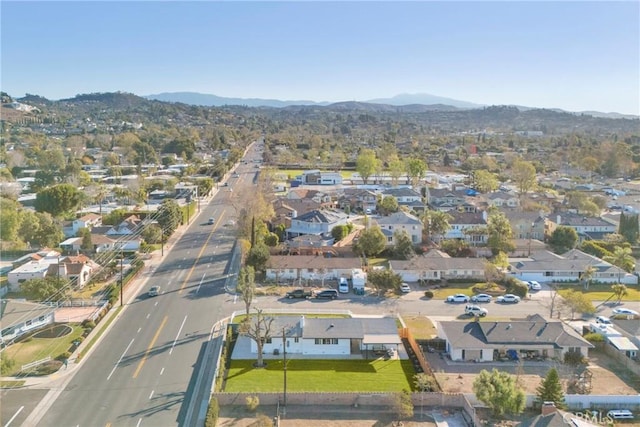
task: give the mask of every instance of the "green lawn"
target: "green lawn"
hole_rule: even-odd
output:
[[[410,360],[388,360],[378,359],[369,361],[363,360],[338,360],[292,359],[287,361],[287,390],[293,392],[395,392],[412,389],[414,370]],[[275,392],[283,390],[283,360],[268,360],[267,368],[253,368],[254,360],[233,360],[227,374],[224,392]]]
[[[68,324],[74,329],[71,333],[59,338],[32,338],[10,345],[4,350],[5,356],[14,361],[12,369],[4,375],[11,376],[15,375],[20,371],[22,366],[35,361],[43,359],[49,356],[54,359],[69,350],[73,341],[81,336],[84,330],[80,324]]]
[[[437,331],[431,320],[424,316],[410,316],[406,317],[403,317],[406,326],[411,332],[415,340],[420,340],[431,339],[437,336]]]
[[[582,285],[576,284],[572,285],[560,285],[559,293],[562,295],[565,294],[571,290],[582,292],[586,297],[592,301],[604,301],[611,297],[615,300],[612,296],[611,285],[591,285],[588,290],[584,290]],[[622,298],[622,302],[640,302],[640,288],[637,286],[629,285],[627,288],[628,295]]]
[[[447,296],[456,294],[461,293],[470,296],[474,295],[472,288],[477,283],[473,282],[474,283],[453,283],[449,284],[446,288],[435,289],[431,289],[434,294],[433,299],[446,299]],[[425,287],[424,290],[428,290]]]

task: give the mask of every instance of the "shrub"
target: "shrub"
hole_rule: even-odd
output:
[[[216,398],[212,398],[209,405],[205,421],[205,427],[216,427],[219,415],[219,406],[218,402]]]
[[[62,353],[56,357],[56,360],[61,361],[67,360],[71,357],[71,353],[69,351],[65,351],[67,352]]]
[[[570,365],[574,366],[585,363],[585,359],[580,352],[574,351],[569,351],[564,354],[564,363]]]
[[[8,358],[4,352],[0,354],[0,374],[4,376],[6,376],[12,370],[15,365],[15,360]]]
[[[507,293],[514,294],[522,298],[525,298],[528,292],[528,288],[527,284],[515,278],[511,277],[508,277],[503,280],[502,284],[505,288]]]
[[[256,411],[260,403],[259,398],[258,396],[247,396],[246,399],[246,405],[248,410],[252,412]]]
[[[428,290],[424,292],[424,295],[425,297],[430,299],[433,298],[434,294],[433,291]]]
[[[604,342],[604,337],[602,334],[596,333],[588,333],[583,336],[583,338],[592,343],[597,343]]]
[[[91,330],[91,329],[95,328],[96,324],[91,320],[87,319],[82,322],[82,324],[83,328]]]

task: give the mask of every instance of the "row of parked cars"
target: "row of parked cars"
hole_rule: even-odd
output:
[[[447,297],[445,301],[448,303],[460,303],[477,302],[475,303],[484,302],[490,302],[494,299],[491,295],[485,294],[478,294],[471,297],[467,295],[463,294],[455,294]],[[519,296],[512,294],[507,294],[496,297],[496,302],[501,303],[517,303],[521,301],[521,299]]]

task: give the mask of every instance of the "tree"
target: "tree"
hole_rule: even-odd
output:
[[[569,309],[571,313],[571,320],[573,320],[576,312],[588,314],[593,314],[596,310],[592,303],[590,299],[586,297],[583,293],[570,289],[567,293],[563,295],[563,305]]]
[[[414,384],[415,388],[422,392],[429,392],[438,391],[438,386],[436,381],[434,377],[425,373],[421,373],[413,375]]]
[[[621,269],[618,273],[618,281],[621,282],[622,271],[628,272],[632,272],[635,266],[635,260],[632,255],[632,250],[628,247],[616,247],[612,255],[604,257],[604,261],[610,262],[612,264]]]
[[[366,184],[370,176],[380,169],[380,160],[376,156],[375,151],[370,149],[363,149],[358,156],[356,160],[356,171],[359,173],[363,180],[363,183]]]
[[[406,161],[406,171],[409,178],[413,187],[417,186],[425,175],[427,171],[427,164],[421,159],[415,158],[411,158]]]
[[[256,309],[256,315],[252,317],[247,317],[241,328],[242,333],[255,341],[257,346],[257,360],[254,366],[257,367],[262,367],[266,366],[263,360],[263,344],[272,338],[271,332],[272,325],[275,319],[271,317],[264,317],[262,309]]]
[[[399,182],[399,178],[401,177],[405,170],[405,166],[403,161],[398,158],[396,154],[390,160],[388,164],[388,172],[391,178],[391,182],[392,186],[397,186]]]
[[[449,221],[453,220],[453,217],[449,214],[445,212],[436,210],[431,210],[433,211],[428,211],[423,220],[424,226],[428,233],[429,237],[433,240],[433,236],[437,236],[441,237],[445,235],[451,227]]]
[[[70,184],[60,184],[42,190],[36,194],[36,198],[34,205],[37,212],[47,212],[56,217],[75,211],[80,204],[81,200],[81,192],[74,186]]]
[[[584,289],[588,291],[592,279],[597,270],[592,265],[588,265],[582,274],[581,279],[584,283]]]
[[[56,277],[49,277],[29,280],[20,284],[20,289],[29,300],[40,301],[62,301],[67,299],[70,294],[70,289],[68,280],[66,278],[54,276]]]
[[[574,248],[578,241],[578,236],[576,231],[574,228],[567,226],[558,226],[553,232],[549,240],[549,245],[553,248],[554,252],[559,253],[563,253],[569,250]]]
[[[473,184],[476,190],[483,193],[487,193],[492,192],[498,189],[500,185],[497,176],[487,170],[480,169],[473,172]]]
[[[639,236],[639,214],[625,214],[623,211],[620,216],[620,222],[619,226],[618,233],[624,236],[625,240],[631,244],[635,244],[638,240]]]
[[[163,231],[163,235],[166,237],[171,236],[181,223],[182,221],[182,212],[177,202],[173,200],[165,199],[157,210],[157,222]]]
[[[491,249],[494,255],[500,252],[511,252],[515,247],[512,241],[513,237],[513,232],[509,221],[503,212],[493,212],[489,217],[487,223],[488,241],[488,245]]]
[[[162,243],[162,231],[161,227],[157,224],[150,224],[144,228],[141,235],[144,241],[149,244],[155,244]]]
[[[348,228],[346,225],[338,225],[334,227],[333,227],[331,231],[331,234],[335,241],[339,241],[345,238],[348,234],[349,233]]]
[[[490,373],[486,370],[482,370],[473,383],[473,390],[477,398],[492,410],[494,415],[501,416],[506,413],[517,414],[521,413],[524,409],[526,401],[524,391],[516,383],[515,377],[505,372],[501,372],[494,368]]]
[[[394,254],[397,259],[406,260],[411,259],[415,254],[413,243],[409,235],[406,230],[398,230],[394,232],[394,237],[395,245],[393,250]]]
[[[358,251],[368,257],[374,256],[380,254],[386,247],[387,240],[379,226],[374,226],[364,230],[361,232],[357,242],[354,246],[354,250]]]
[[[240,269],[238,277],[237,289],[240,293],[242,299],[245,304],[247,318],[249,314],[251,304],[254,298],[256,289],[255,280],[255,273],[253,267],[249,266],[245,266]]]
[[[4,198],[0,198],[0,239],[3,241],[16,241],[18,237],[18,232],[21,221],[19,213],[19,204],[12,200]]]
[[[545,377],[536,389],[536,404],[541,405],[545,402],[553,402],[558,409],[566,409],[566,404],[562,384],[561,384],[557,370],[555,368],[551,368],[547,373]]]
[[[403,391],[394,395],[392,406],[393,407],[393,411],[399,420],[402,420],[412,418],[414,414],[414,407],[412,401],[411,394],[407,390],[403,390]]]
[[[386,269],[382,269],[378,270],[374,270],[369,272],[367,276],[367,281],[376,288],[378,292],[389,289],[395,290],[399,289],[402,282],[402,276],[390,270]]]
[[[81,249],[85,253],[92,253],[94,248],[92,243],[91,232],[88,228],[82,226],[77,233],[77,237],[82,237]]]
[[[615,284],[611,286],[611,288],[614,296],[617,300],[617,304],[621,304],[620,303],[623,297],[627,295],[628,293],[627,287],[623,284]]]
[[[275,233],[269,232],[264,236],[263,240],[265,244],[269,247],[275,247],[277,246],[279,242],[279,238],[277,234]]]
[[[263,271],[265,268],[270,256],[269,250],[266,244],[261,242],[257,242],[253,247],[251,247],[247,256],[246,265],[253,267],[255,271]]]
[[[535,188],[536,184],[536,170],[534,166],[531,162],[520,160],[516,160],[511,167],[511,171],[512,179],[515,183],[519,194],[523,195]]]
[[[382,198],[377,204],[377,210],[383,215],[388,215],[394,213],[398,211],[399,207],[397,199],[393,196],[387,195]]]

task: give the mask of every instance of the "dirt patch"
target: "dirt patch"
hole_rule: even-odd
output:
[[[35,338],[59,338],[70,334],[74,329],[67,325],[54,325],[56,326],[49,327],[36,333],[31,337]]]

